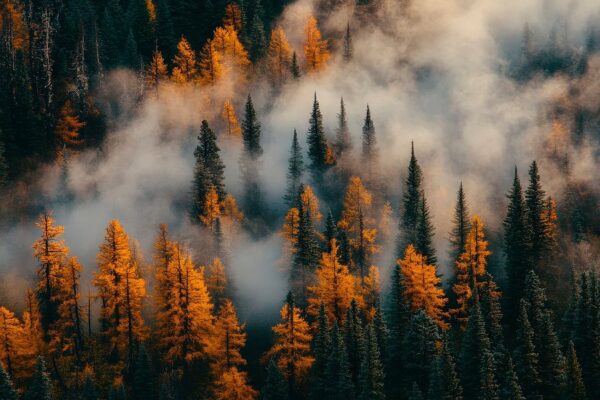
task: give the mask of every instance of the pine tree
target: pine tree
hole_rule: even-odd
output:
[[[436,343],[440,340],[439,330],[435,322],[422,310],[418,310],[412,317],[407,331],[402,343],[403,370],[404,372],[403,377],[406,387],[412,382],[416,382],[419,388],[426,390],[429,384],[429,378],[434,359],[437,353]]]
[[[519,302],[523,294],[523,289],[526,275],[531,267],[529,255],[530,242],[526,208],[521,186],[516,167],[512,188],[507,197],[509,201],[506,216],[503,223],[505,232],[504,239],[504,251],[506,258],[506,271],[508,279],[506,297],[506,311],[507,315],[517,315],[519,308]],[[515,326],[509,322],[510,328]]]
[[[322,175],[328,165],[328,146],[323,126],[323,119],[318,101],[315,93],[311,115],[309,122],[309,128],[307,138],[308,148],[308,152],[310,163],[309,168],[314,181],[318,184],[322,182]]]
[[[336,158],[340,159],[344,155],[352,150],[352,144],[348,125],[346,112],[343,98],[341,98],[340,103],[340,112],[337,116],[338,125],[336,131],[336,138],[334,146]]]
[[[299,191],[304,170],[304,163],[302,153],[302,149],[298,141],[296,129],[294,129],[288,165],[286,194],[284,195],[284,199],[289,207],[293,206],[296,200]]]
[[[400,265],[396,264],[392,272],[391,279],[387,320],[389,321],[389,353],[386,360],[387,372],[387,379],[386,386],[390,394],[389,398],[395,398],[392,396],[399,396],[401,392],[403,379],[402,367],[403,361],[403,349],[401,345],[410,321],[410,309],[405,294],[405,286],[404,277]]]
[[[347,349],[345,345],[343,336],[339,329],[337,322],[334,320],[331,332],[331,337],[330,350],[324,377],[325,382],[327,382],[325,389],[325,394],[324,398],[337,399],[345,399],[354,397],[354,386],[347,354]]]
[[[0,399],[7,400],[18,400],[17,394],[13,386],[13,384],[8,374],[0,362]]]
[[[209,126],[206,120],[203,120],[201,126],[200,134],[198,138],[199,142],[194,152],[195,159],[202,159],[210,178],[211,184],[217,192],[219,201],[223,201],[225,197],[224,178],[224,172],[225,166],[219,155],[220,149],[217,144],[216,136]]]
[[[503,400],[525,400],[521,387],[519,383],[518,377],[513,364],[512,358],[508,354],[506,361],[506,366],[504,372],[501,376],[503,376],[503,382],[501,387],[500,398]]]
[[[353,55],[352,41],[350,29],[350,25],[348,22],[347,25],[344,37],[343,48],[343,58],[345,62],[349,62],[352,59]]]
[[[427,262],[433,265],[437,265],[437,259],[435,249],[433,246],[434,227],[431,221],[430,213],[425,196],[423,191],[421,197],[420,208],[417,220],[416,238],[415,247],[421,254],[426,257]]]
[[[142,400],[151,400],[156,399],[156,395],[158,387],[155,377],[155,373],[153,367],[150,357],[144,345],[140,345],[137,357],[135,364],[133,382],[133,391],[135,399]]]
[[[292,54],[292,59],[291,63],[290,70],[291,75],[294,80],[298,80],[300,76],[300,68],[298,64],[296,53],[294,50]]]
[[[131,29],[130,28],[127,38],[126,42],[125,47],[121,56],[121,60],[120,64],[125,67],[137,71],[141,67],[142,61],[141,57],[138,50],[138,45]]]
[[[314,358],[310,354],[310,343],[312,339],[308,323],[302,317],[300,313],[300,309],[296,307],[291,291],[286,298],[286,302],[282,308],[280,313],[281,317],[281,322],[272,328],[275,335],[275,341],[272,347],[266,354],[267,359],[274,357],[278,366],[286,377],[290,398],[295,398],[298,391],[297,385],[304,377],[314,362]]]
[[[525,193],[525,203],[527,210],[527,221],[531,234],[531,263],[537,272],[539,265],[543,257],[543,253],[546,248],[545,243],[545,225],[542,217],[545,206],[545,193],[541,186],[540,177],[537,166],[537,162],[533,161],[529,170],[529,184]]]
[[[385,400],[385,395],[384,385],[385,375],[383,365],[380,358],[380,353],[377,342],[377,337],[373,325],[369,324],[366,332],[365,345],[365,350],[360,369],[357,388],[358,388],[358,399],[365,400]]]
[[[493,280],[492,275],[486,272],[484,279],[484,283],[481,288],[480,297],[481,307],[490,341],[493,354],[497,363],[500,363],[503,358],[506,351],[504,344],[504,337],[502,323],[503,316],[500,301],[501,293]]]
[[[28,387],[24,400],[52,400],[51,391],[51,383],[49,375],[46,370],[46,364],[44,359],[42,356],[38,356],[34,374],[33,375],[31,382]]]
[[[312,15],[307,22],[304,30],[305,34],[304,50],[306,66],[306,69],[309,73],[321,71],[325,67],[327,62],[330,57],[327,41],[321,38],[321,34],[317,26],[317,21]]]
[[[357,301],[352,299],[350,307],[347,312],[343,326],[344,342],[347,352],[347,358],[352,378],[352,382],[357,386],[360,369],[360,367],[366,348],[365,339],[365,335],[363,327],[363,322]]]
[[[271,35],[267,54],[268,56],[269,69],[271,77],[276,84],[282,84],[289,77],[292,58],[292,50],[287,40],[284,30],[280,26],[277,26],[271,31]]]
[[[257,159],[263,152],[260,142],[261,132],[261,126],[258,120],[250,95],[248,95],[247,101],[245,107],[245,114],[242,126],[242,131],[245,153],[250,156],[251,159]]]
[[[311,371],[312,382],[309,397],[312,399],[320,399],[324,397],[329,382],[326,381],[325,376],[330,347],[329,325],[325,306],[322,301],[319,306],[319,313],[317,317],[317,328],[312,347],[315,360],[312,366]]]
[[[447,299],[441,286],[441,280],[437,274],[437,270],[435,266],[427,263],[427,259],[422,255],[416,251],[412,245],[408,245],[403,259],[398,261],[401,267],[404,287],[404,294],[409,305],[412,311],[422,310],[443,329],[448,329],[448,324],[444,321],[448,318],[448,314],[444,311]]]
[[[459,400],[463,400],[463,392],[457,372],[452,354],[449,348],[448,340],[445,337],[442,342],[440,354],[437,355],[431,370],[431,375],[429,380],[428,399]]]
[[[327,316],[331,321],[336,320],[340,325],[350,307],[351,303],[356,296],[355,289],[355,279],[349,272],[347,266],[340,264],[338,257],[338,245],[334,238],[331,243],[331,251],[323,254],[320,262],[320,266],[316,272],[316,284],[307,288],[311,294],[309,301],[309,312],[314,318],[318,315],[321,305],[324,304],[327,311]]]
[[[359,177],[355,176],[351,178],[344,198],[342,216],[337,226],[346,232],[350,245],[353,249],[354,257],[353,257],[361,279],[365,279],[370,262],[371,256],[379,251],[379,247],[376,244],[376,236],[377,232],[375,228],[371,216],[372,195],[363,185]]]
[[[379,150],[377,142],[375,127],[371,115],[369,106],[367,105],[366,115],[364,121],[362,131],[362,157],[364,176],[367,185],[378,196],[382,195],[383,186],[380,175],[379,166]]]
[[[583,400],[587,399],[586,388],[583,380],[582,371],[578,361],[574,345],[572,341],[569,341],[567,353],[567,379],[566,390],[571,396],[572,400]]]
[[[525,378],[522,383],[523,394],[528,398],[535,398],[539,392],[540,379],[538,363],[539,363],[539,356],[536,350],[534,342],[534,332],[529,320],[527,313],[527,304],[522,299],[520,307],[520,312],[518,316],[517,323],[515,356],[516,367],[519,375]]]
[[[459,257],[465,250],[467,236],[470,230],[470,220],[468,206],[466,201],[462,181],[457,194],[457,200],[453,220],[453,227],[451,231],[449,240],[450,242],[450,256],[452,261],[457,261]]]
[[[197,63],[195,53],[186,38],[182,36],[177,46],[177,52],[173,60],[172,78],[174,82],[181,84],[191,83],[195,81],[198,72],[197,69]]]
[[[408,175],[406,179],[402,202],[402,208],[401,212],[399,245],[397,251],[397,256],[401,257],[408,244],[417,244],[417,227],[420,210],[422,177],[421,169],[415,156],[414,148],[414,144],[411,144],[411,156],[408,169]]]
[[[270,359],[267,369],[267,375],[264,386],[261,391],[261,400],[289,400],[289,393],[285,379],[274,359]]]

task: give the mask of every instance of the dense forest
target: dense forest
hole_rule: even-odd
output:
[[[221,399],[582,400],[600,399],[600,119],[600,8],[589,0],[571,2],[531,0],[530,9],[513,0],[498,5],[490,2],[384,0],[1,0],[0,9],[0,400],[164,400]]]

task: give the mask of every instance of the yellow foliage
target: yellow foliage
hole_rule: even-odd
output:
[[[215,306],[219,306],[224,296],[225,291],[227,283],[227,277],[224,264],[222,263],[221,259],[217,257],[213,259],[212,263],[209,265],[207,273],[206,282],[207,288],[214,302]]]
[[[0,306],[0,361],[5,369],[12,378],[20,379],[29,375],[33,362],[34,355],[31,338],[27,333],[21,321],[9,310],[4,307]]]
[[[371,265],[369,268],[369,273],[363,280],[362,285],[357,285],[357,292],[361,294],[362,298],[357,299],[357,303],[365,309],[368,321],[371,321],[375,314],[378,300],[380,296],[380,281],[379,270],[377,266]]]
[[[158,50],[156,50],[153,55],[152,61],[146,70],[146,85],[150,88],[154,88],[158,94],[158,88],[161,83],[167,80],[168,75],[167,68],[163,58],[162,53]]]
[[[208,227],[212,227],[215,220],[221,216],[221,205],[219,202],[218,193],[212,185],[206,196],[204,201],[203,212],[200,219],[203,224]]]
[[[305,27],[305,35],[304,52],[307,72],[318,72],[323,70],[330,56],[328,49],[327,41],[321,38],[321,34],[317,26],[317,20],[311,15]]]
[[[302,208],[306,213],[307,209],[310,213],[311,219],[314,224],[316,224],[320,222],[322,218],[322,215],[319,208],[319,204],[318,199],[309,185],[305,185],[301,194],[300,195],[300,199]]]
[[[219,378],[215,383],[214,396],[215,400],[254,400],[259,394],[246,382],[248,381],[246,373],[238,370],[237,368],[233,367],[223,372]]]
[[[265,354],[265,361],[275,357],[278,366],[284,375],[289,378],[290,371],[293,373],[297,381],[301,381],[312,365],[314,359],[310,354],[311,347],[310,346],[312,338],[309,325],[301,316],[301,310],[287,302],[282,308],[280,312],[281,322],[273,327],[272,329],[275,334],[275,340],[273,345],[269,351]]]
[[[174,82],[181,84],[191,83],[195,81],[197,73],[196,56],[188,41],[183,36],[177,46],[177,53],[174,58],[173,65],[172,78]]]
[[[221,116],[225,125],[227,128],[227,132],[229,137],[241,137],[241,129],[236,115],[235,110],[230,100],[225,100],[223,110]]]
[[[150,22],[154,23],[156,20],[156,8],[155,4],[153,0],[145,0],[145,3],[148,14],[148,19],[149,17]]]
[[[471,224],[471,228],[467,236],[465,247],[465,251],[461,254],[456,262],[456,282],[452,288],[457,298],[457,308],[451,310],[451,314],[460,322],[462,328],[465,329],[468,318],[471,299],[484,283],[482,279],[485,276],[487,267],[487,258],[491,253],[488,249],[488,243],[485,239],[484,235],[483,224],[479,216],[475,215],[472,219]]]
[[[405,251],[404,259],[397,261],[400,265],[404,278],[405,286],[405,294],[412,310],[423,309],[427,315],[433,319],[443,329],[447,329],[448,325],[444,320],[449,316],[444,310],[447,300],[444,292],[441,286],[441,281],[437,274],[436,266],[427,264],[424,256],[418,253],[412,245],[409,245]]]
[[[226,299],[222,306],[216,319],[213,333],[207,351],[211,360],[211,369],[213,374],[218,377],[230,369],[236,367],[247,364],[245,360],[241,355],[241,351],[245,345],[246,341],[246,334],[244,331],[244,325],[239,324],[234,306],[230,299]]]
[[[281,84],[290,74],[290,70],[292,55],[292,50],[288,42],[284,30],[279,26],[277,26],[272,30],[267,54],[268,58],[268,62],[271,78],[277,83]]]
[[[32,346],[32,352],[37,353],[43,348],[43,336],[41,322],[41,317],[39,311],[38,302],[35,294],[31,289],[27,289],[25,301],[25,310],[23,313],[23,323],[25,331],[29,338]]]
[[[200,67],[200,80],[202,84],[210,85],[215,83],[223,76],[223,68],[221,64],[221,55],[215,48],[213,41],[209,40],[203,47],[201,52],[199,65]]]
[[[237,203],[234,196],[230,194],[227,194],[222,202],[221,206],[222,210],[222,215],[230,219],[230,220],[240,223],[244,218],[244,213],[238,209]]]
[[[83,142],[79,137],[80,130],[86,125],[85,122],[80,121],[79,118],[74,111],[70,101],[66,101],[61,109],[59,118],[56,124],[55,133],[60,144],[73,146],[82,144]]]
[[[225,9],[225,15],[223,21],[223,26],[232,26],[238,33],[242,31],[242,13],[240,8],[238,4],[234,3],[228,3]]]
[[[348,267],[340,263],[338,257],[338,247],[336,239],[331,239],[331,251],[323,253],[319,267],[316,271],[316,285],[307,288],[311,295],[309,299],[309,314],[316,318],[319,312],[321,301],[325,306],[326,311],[330,321],[336,320],[340,326],[353,300],[361,297],[355,290],[355,278],[348,272]]]
[[[296,251],[295,247],[297,243],[298,238],[300,215],[298,208],[292,206],[288,211],[285,217],[285,221],[282,230],[282,235],[285,241],[285,245],[288,253],[292,254]]]
[[[0,6],[0,32],[11,32],[12,34],[10,46],[16,50],[25,49],[28,44],[28,28],[25,22],[25,14],[23,9],[22,2],[13,0],[4,0]]]

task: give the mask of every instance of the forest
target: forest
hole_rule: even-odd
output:
[[[508,0],[504,2],[446,0],[0,0],[0,400],[368,400],[600,400],[600,4],[591,0]]]

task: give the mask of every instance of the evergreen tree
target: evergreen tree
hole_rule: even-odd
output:
[[[350,369],[350,365],[348,360],[347,351],[342,334],[339,330],[337,322],[334,320],[331,335],[331,340],[329,356],[325,373],[325,381],[327,385],[324,398],[331,399],[350,399],[354,398],[354,386]]]
[[[331,209],[327,216],[325,226],[325,230],[323,234],[325,241],[325,251],[330,252],[331,250],[331,240],[338,238],[338,232],[337,225],[333,216]]]
[[[151,400],[156,399],[156,395],[158,386],[155,380],[155,375],[150,357],[144,345],[140,345],[135,365],[133,383],[133,388],[134,398],[140,400]]]
[[[261,132],[261,126],[257,118],[257,115],[252,102],[251,96],[249,94],[245,106],[245,112],[244,119],[242,123],[242,133],[245,153],[249,155],[251,159],[257,159],[263,152],[260,142]]]
[[[526,209],[520,181],[515,166],[515,173],[512,188],[507,197],[509,201],[507,210],[507,214],[504,220],[504,251],[506,258],[507,289],[506,294],[506,315],[518,315],[519,309],[519,302],[523,295],[523,290],[526,274],[531,269],[530,265],[529,253],[530,243]],[[509,322],[509,328],[515,328],[514,323]]]
[[[364,356],[366,347],[365,342],[365,335],[361,316],[356,300],[352,299],[350,307],[347,312],[343,327],[344,342],[347,352],[347,359],[349,364],[353,385],[358,385],[358,378],[360,370],[360,366]]]
[[[0,191],[8,184],[9,172],[8,166],[5,154],[5,145],[3,139],[2,132],[0,129]]]
[[[263,387],[261,391],[261,400],[288,400],[289,398],[285,379],[276,363],[274,359],[270,359],[267,369],[267,376]]]
[[[525,400],[521,387],[519,383],[518,377],[513,364],[512,359],[509,354],[506,358],[506,366],[503,374],[499,375],[503,377],[500,395],[501,400]]]
[[[400,265],[396,264],[392,272],[391,279],[388,310],[389,342],[388,353],[386,358],[387,374],[387,380],[386,385],[390,398],[394,398],[401,395],[403,377],[403,355],[402,340],[407,330],[410,319],[410,308],[405,296],[405,286],[404,277]]]
[[[373,325],[369,324],[366,331],[365,346],[365,351],[360,368],[357,387],[358,391],[358,399],[365,400],[385,400],[385,395],[384,385],[385,375],[382,362],[381,363],[379,348],[377,342],[377,336]]]
[[[539,265],[544,255],[545,245],[545,234],[546,230],[542,215],[545,208],[545,193],[541,186],[540,177],[537,164],[534,160],[529,168],[529,184],[525,193],[525,201],[527,212],[527,223],[531,234],[530,238],[531,242],[531,263],[537,272]]]
[[[254,12],[249,24],[248,40],[251,58],[254,61],[260,60],[265,54],[267,49],[264,23],[262,17],[262,7],[259,0],[256,1]]]
[[[338,125],[336,131],[336,138],[334,146],[335,150],[335,154],[338,159],[352,150],[352,143],[350,135],[344,101],[341,97],[340,104],[340,112],[337,116]]]
[[[570,394],[572,400],[583,400],[587,399],[586,388],[583,379],[582,371],[578,361],[574,345],[572,341],[569,341],[567,353],[567,377],[566,392]]]
[[[288,163],[287,182],[286,194],[284,195],[284,199],[289,208],[293,206],[298,195],[304,170],[304,163],[302,153],[302,149],[298,141],[296,129],[294,129],[291,149]]]
[[[324,398],[329,383],[325,379],[325,375],[327,368],[327,364],[329,356],[330,342],[328,320],[324,303],[321,301],[319,308],[319,313],[317,319],[317,329],[312,346],[315,359],[311,369],[312,381],[310,392],[310,398],[316,400]]]
[[[498,391],[498,386],[496,382],[496,371],[494,358],[492,352],[487,352],[482,355],[480,376],[481,380],[479,391],[479,399],[486,400],[499,400]]]
[[[210,183],[215,189],[218,195],[219,201],[223,201],[225,197],[224,176],[224,172],[225,166],[219,155],[220,149],[217,144],[216,136],[209,126],[206,120],[203,120],[201,126],[200,135],[197,137],[199,142],[194,152],[195,160],[202,160],[209,177]]]
[[[300,76],[300,68],[298,64],[296,53],[295,50],[292,55],[292,60],[290,68],[291,73],[292,77],[294,80],[298,80]]]
[[[294,247],[294,251],[290,276],[291,284],[294,291],[294,294],[298,296],[300,304],[305,304],[307,297],[307,285],[312,274],[319,264],[320,256],[319,245],[317,239],[310,207],[301,206],[299,212],[297,240]]]
[[[352,42],[350,29],[350,25],[348,22],[347,25],[345,32],[343,46],[343,58],[345,62],[349,62],[352,59],[353,55]]]
[[[309,168],[314,181],[318,184],[321,182],[323,172],[324,172],[330,163],[328,160],[328,147],[323,126],[323,119],[317,98],[315,93],[311,116],[309,122],[309,127],[307,139],[308,147],[308,152],[310,163]]]
[[[422,400],[424,399],[421,391],[417,383],[413,382],[410,390],[408,393],[408,400]]]
[[[375,309],[375,314],[373,318],[373,325],[375,333],[377,340],[377,345],[380,352],[381,357],[382,361],[385,361],[388,355],[389,337],[389,331],[381,306],[381,302],[379,297],[376,302]]]
[[[17,394],[14,388],[10,377],[0,362],[0,399],[5,400],[18,400]]]
[[[529,320],[527,313],[527,306],[526,302],[522,300],[517,322],[515,357],[516,366],[519,375],[525,378],[521,384],[525,398],[537,398],[539,391],[540,379],[538,363],[539,363],[539,356],[536,350],[534,342],[534,332]]]
[[[450,236],[450,256],[452,261],[456,261],[460,255],[465,251],[467,236],[470,230],[470,220],[468,206],[466,200],[462,182],[461,181],[457,195],[457,201],[455,206],[455,210],[453,218],[453,225]]]
[[[25,395],[24,400],[52,400],[51,391],[51,383],[49,375],[46,370],[46,364],[44,358],[41,356],[38,357],[34,373]]]
[[[141,66],[141,59],[139,54],[137,44],[133,32],[130,30],[128,34],[125,46],[121,58],[121,64],[125,67],[130,68],[134,70],[138,70]]]
[[[119,384],[119,385],[111,387],[108,396],[108,400],[127,400],[127,397],[124,385],[123,384]]]
[[[85,377],[83,382],[83,386],[81,390],[81,397],[80,395],[81,400],[97,400],[99,399],[95,383],[91,371],[87,373]]]
[[[408,244],[417,244],[417,229],[420,211],[421,211],[422,173],[421,169],[415,156],[414,148],[414,144],[411,143],[411,156],[408,169],[408,175],[406,179],[402,201],[399,244],[397,251],[397,256],[401,257]]]
[[[170,6],[169,5],[168,0],[155,0],[156,10],[156,39],[157,45],[164,53],[166,59],[170,60],[173,56],[175,52],[175,48],[177,43],[175,33]]]
[[[432,366],[428,394],[428,399],[459,400],[463,400],[463,393],[452,354],[449,348],[448,340],[445,337],[442,342],[440,354],[437,355]]]
[[[537,348],[539,352],[539,368],[542,385],[542,394],[545,399],[560,399],[566,382],[567,365],[561,350],[559,341],[553,326],[550,313],[546,312],[543,317],[541,328],[536,334],[539,344]]]
[[[367,109],[362,130],[362,149],[363,175],[368,187],[377,195],[382,195],[382,182],[380,182],[379,169],[379,149],[377,144],[376,133],[369,106],[367,104]]]
[[[190,218],[193,223],[199,223],[201,218],[204,214],[204,207],[207,196],[212,187],[212,181],[210,172],[206,166],[203,158],[197,157],[195,162],[192,186],[190,210]]]
[[[486,324],[486,328],[489,336],[492,350],[494,356],[497,364],[500,365],[506,351],[504,344],[504,337],[502,323],[503,316],[500,301],[501,294],[492,278],[491,274],[486,273],[484,280],[485,284],[481,288],[480,300],[482,312]]]
[[[429,378],[435,357],[437,353],[436,343],[440,340],[439,330],[435,322],[422,310],[418,310],[412,317],[407,331],[402,343],[403,370],[406,387],[412,382],[417,383],[419,388],[423,390],[427,390],[429,383]]]
[[[415,248],[426,257],[426,261],[430,264],[435,265],[437,264],[437,259],[435,249],[433,246],[432,240],[434,235],[434,228],[431,219],[429,210],[424,193],[422,191],[419,214],[418,213],[417,222]]]

